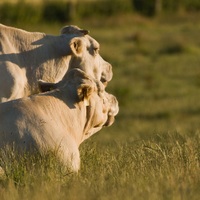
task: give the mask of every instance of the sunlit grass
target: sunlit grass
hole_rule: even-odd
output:
[[[132,139],[124,143],[118,141],[112,142],[108,145],[103,145],[91,141],[81,146],[82,167],[78,175],[66,174],[60,170],[59,164],[51,161],[56,159],[52,156],[39,158],[32,155],[25,163],[24,159],[16,160],[12,161],[18,165],[8,165],[10,173],[1,183],[1,199],[36,199],[40,196],[40,199],[60,199],[64,198],[71,199],[108,199],[112,198],[119,199],[123,198],[128,199],[194,199],[200,195],[199,189],[200,183],[199,163],[200,155],[199,149],[200,147],[199,132],[191,133],[187,135],[176,132],[160,132],[147,139],[137,140]],[[12,179],[16,176],[16,171],[20,179]]]

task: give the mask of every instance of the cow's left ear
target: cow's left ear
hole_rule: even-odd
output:
[[[38,83],[38,87],[39,85],[40,92],[45,92],[50,91],[57,88],[58,86],[57,85],[59,84],[46,82],[42,80],[39,80]]]
[[[70,47],[72,51],[75,56],[80,57],[82,55],[83,49],[83,41],[79,38],[76,37],[74,38],[70,41]]]
[[[87,84],[81,84],[77,89],[77,94],[79,98],[79,100],[84,102],[85,106],[88,106],[89,104],[89,100],[91,95],[94,90],[94,89],[91,85]]]
[[[80,29],[80,28],[74,25],[68,25],[70,26],[66,26],[61,29],[61,34],[74,34],[82,36],[89,34],[89,31],[84,29]]]

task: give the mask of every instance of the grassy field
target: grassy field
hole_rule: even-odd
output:
[[[37,199],[45,200],[70,199],[76,200],[93,199],[97,200],[112,199],[124,199],[177,200],[200,199],[200,193],[200,99],[200,39],[199,34],[200,30],[199,15],[169,16],[164,16],[157,19],[148,19],[133,15],[129,15],[100,19],[92,19],[71,22],[83,28],[88,28],[92,36],[101,43],[101,55],[113,65],[114,76],[107,89],[116,95],[120,104],[120,112],[113,127],[106,128],[82,144],[80,148],[82,161],[81,169],[78,175],[68,174],[56,161],[52,154],[45,157],[26,155],[22,158],[16,158],[11,151],[1,151],[0,163],[6,167],[6,176],[2,176],[0,180],[0,200]],[[31,31],[39,31],[54,34],[59,34],[59,30],[64,24],[44,24],[37,25],[23,24],[19,27]]]

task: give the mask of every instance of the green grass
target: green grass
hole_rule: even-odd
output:
[[[81,169],[78,175],[70,174],[64,171],[52,154],[45,157],[26,155],[22,158],[17,158],[9,151],[4,151],[0,161],[6,166],[7,174],[0,179],[0,199],[75,199],[146,199],[164,199],[175,200],[200,199],[200,125],[199,121],[200,117],[200,39],[199,34],[200,30],[199,15],[192,16],[165,16],[151,20],[134,15],[125,16],[118,16],[102,19],[91,19],[71,22],[83,28],[88,28],[92,36],[100,42],[102,56],[113,65],[114,76],[107,89],[116,95],[119,101],[120,111],[113,126],[102,130],[80,146],[81,158]],[[29,25],[24,24],[20,27],[32,31],[42,31],[58,35],[62,24]]]

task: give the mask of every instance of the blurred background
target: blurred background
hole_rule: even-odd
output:
[[[186,134],[199,131],[200,101],[200,39],[199,35],[200,31],[200,0],[194,0],[93,0],[60,0],[56,1],[44,0],[1,0],[0,5],[0,22],[6,25],[14,26],[29,31],[35,31],[58,35],[62,27],[68,24],[74,24],[80,26],[81,28],[90,30],[90,35],[96,39],[101,45],[100,53],[102,57],[113,65],[113,69],[114,75],[113,79],[109,84],[107,90],[117,96],[120,106],[120,111],[113,126],[102,130],[100,134],[95,135],[91,140],[97,140],[103,144],[113,141],[128,141],[140,139],[148,139],[156,134],[160,134],[172,131],[182,132]]]
[[[191,13],[198,12],[200,8],[200,2],[197,0],[179,0],[175,1],[171,0],[147,0],[149,1],[141,0],[33,0],[1,0],[0,5],[0,11],[0,15],[1,21],[4,21],[12,23],[22,23],[29,22],[34,23],[49,22],[68,22],[75,19],[81,18],[103,16],[112,16],[117,14],[138,13],[144,16],[148,17],[152,17],[157,16],[163,14],[169,14],[167,15],[176,14]]]

